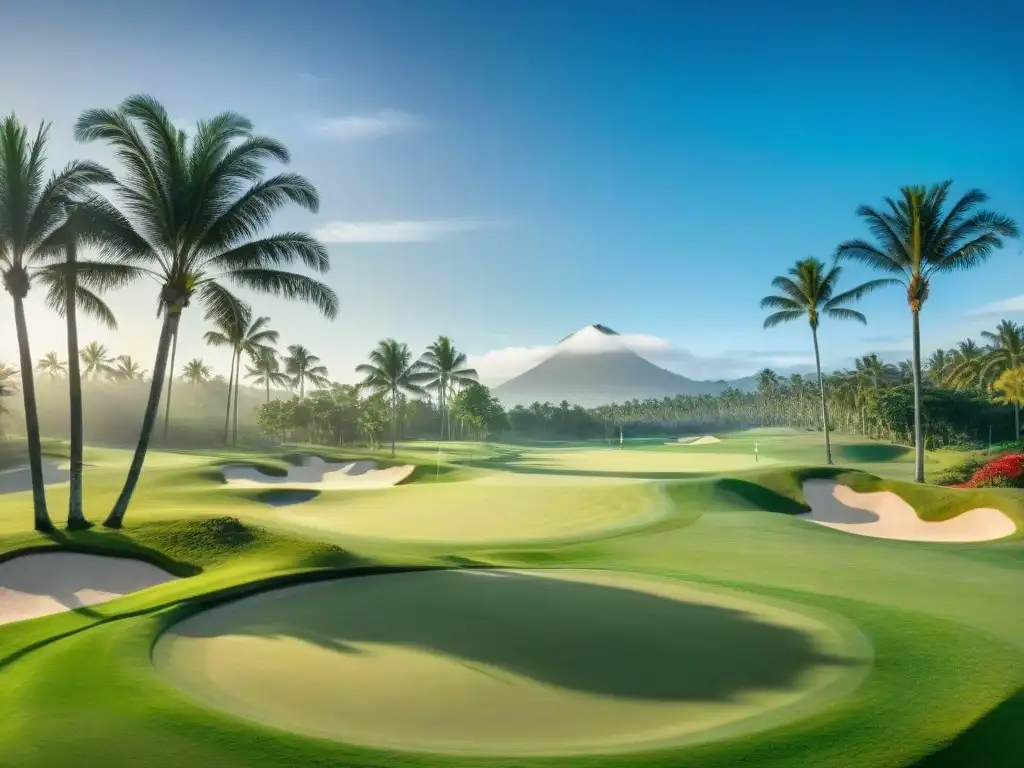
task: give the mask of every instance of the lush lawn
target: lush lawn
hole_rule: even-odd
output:
[[[762,432],[720,436],[722,443],[698,446],[531,447],[456,445],[404,444],[395,460],[423,465],[409,485],[380,491],[325,493],[306,503],[279,508],[222,486],[217,465],[246,460],[273,471],[284,467],[285,455],[153,453],[122,533],[94,530],[48,539],[27,531],[31,515],[27,493],[0,495],[0,558],[38,546],[61,546],[145,558],[185,578],[108,603],[0,628],[0,763],[21,766],[504,766],[820,766],[826,768],[1017,766],[1024,675],[1024,544],[1021,537],[985,545],[926,544],[868,539],[817,527],[792,516],[803,509],[802,478],[835,474],[858,490],[890,489],[908,499],[925,519],[943,519],[978,505],[999,507],[1024,527],[1023,493],[1012,491],[959,491],[906,485],[913,459],[898,448],[837,436],[836,462],[850,471],[808,467],[820,462],[819,435]],[[319,716],[355,741],[351,718],[392,701],[391,744],[423,725],[425,708],[468,707],[477,691],[476,731],[491,729],[493,745],[515,733],[514,721],[486,722],[503,705],[556,731],[553,715],[572,699],[578,729],[589,711],[613,742],[612,724],[670,726],[650,691],[688,677],[684,668],[661,678],[646,663],[667,665],[675,635],[692,684],[726,685],[739,669],[712,675],[724,647],[743,659],[769,661],[789,646],[750,638],[751,629],[770,633],[772,605],[862,635],[874,651],[865,680],[849,693],[791,698],[814,676],[767,685],[768,698],[790,696],[785,714],[755,732],[721,731],[717,740],[617,756],[549,757],[457,757],[378,750],[300,735],[232,715],[233,711],[311,732]],[[408,592],[367,594],[336,580],[301,588],[308,599],[277,601],[284,610],[261,612],[257,603],[232,603],[238,625],[217,624],[226,614],[197,612],[266,587],[375,569],[460,565],[599,569],[614,578],[666,580],[690,611],[631,598],[612,604],[596,601],[600,590],[555,601],[552,591],[492,592],[486,576],[463,584],[463,599],[446,602],[428,579],[452,579],[443,573],[406,575]],[[187,618],[234,630],[254,646],[240,653],[207,625],[206,654],[247,673],[219,678],[222,685],[262,679],[284,652],[310,680],[298,691],[288,685],[296,678],[277,672],[280,698],[237,706],[193,697],[186,682],[152,663],[151,650],[160,633]],[[89,514],[100,518],[120,489],[127,452],[90,449],[86,476]],[[717,593],[764,613],[761,627],[736,626],[715,613],[694,613],[699,596]],[[502,680],[465,672],[473,665],[518,680],[519,709],[502,696]],[[67,486],[53,485],[47,494],[55,517],[66,509]],[[429,664],[443,684],[420,690],[423,679],[407,672]],[[751,456],[755,439],[764,464],[738,470],[729,457]],[[666,707],[694,708],[694,697],[673,689]],[[807,624],[800,632],[820,651],[828,642]],[[622,651],[653,632],[647,655]],[[929,469],[946,466],[956,457],[930,453]],[[469,626],[460,611],[475,603],[482,611]],[[294,702],[274,717],[251,709]],[[603,687],[600,713],[588,692]],[[666,638],[652,628],[680,623]],[[684,623],[704,628],[688,638]],[[390,743],[386,733],[363,743]],[[836,645],[831,655],[857,654]],[[601,671],[600,656],[616,660]],[[699,715],[714,718],[711,703]]]

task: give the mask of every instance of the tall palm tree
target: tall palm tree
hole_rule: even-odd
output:
[[[941,348],[934,351],[925,364],[926,375],[936,387],[946,387],[949,382],[951,374],[955,364],[954,355],[950,352]]]
[[[251,309],[248,305],[238,304],[237,312],[226,318],[219,318],[217,330],[208,331],[203,337],[207,344],[217,347],[226,346],[230,348],[232,353],[230,370],[224,438],[227,443],[232,412],[232,401],[234,404],[234,417],[233,442],[237,442],[237,415],[238,393],[240,378],[240,361],[243,353],[252,356],[268,349],[278,340],[278,333],[266,327],[271,319],[262,316],[252,320]]]
[[[202,359],[198,358],[194,358],[183,366],[181,373],[182,377],[192,385],[200,384],[209,381],[212,373],[210,366],[204,363]]]
[[[35,525],[36,530],[53,530],[47,509],[42,462],[42,450],[32,360],[24,304],[36,272],[44,259],[53,256],[39,247],[66,222],[70,204],[88,195],[93,184],[110,182],[110,173],[93,162],[73,161],[47,179],[45,174],[48,125],[41,124],[34,138],[30,140],[27,128],[12,114],[0,123],[0,270],[5,290],[12,296],[19,353]]]
[[[377,348],[369,354],[369,363],[356,366],[356,372],[365,375],[362,384],[376,395],[386,395],[390,397],[392,415],[391,456],[396,454],[396,438],[399,398],[403,394],[425,395],[424,385],[431,379],[432,374],[425,371],[420,361],[413,361],[411,352],[405,343],[400,343],[391,337],[380,342]]]
[[[106,346],[96,341],[92,341],[80,350],[79,356],[84,366],[83,375],[88,379],[95,379],[101,376],[109,377],[113,373],[115,360],[110,354]]]
[[[116,361],[116,365],[111,372],[110,376],[113,380],[120,381],[126,381],[143,380],[146,372],[138,361],[132,359],[130,355],[119,355]]]
[[[254,380],[257,385],[266,386],[266,401],[270,403],[270,392],[271,386],[278,387],[287,387],[290,383],[290,377],[280,370],[280,363],[276,350],[268,347],[250,358],[251,365],[247,366],[246,377]]]
[[[307,381],[319,389],[329,385],[328,372],[326,367],[321,364],[320,358],[310,352],[305,346],[294,344],[287,347],[289,355],[284,358],[286,372],[290,377],[291,385],[299,388],[299,395],[300,399],[304,398],[305,385]]]
[[[83,497],[84,445],[84,414],[77,320],[78,309],[112,330],[117,330],[117,322],[112,312],[96,292],[120,286],[134,277],[133,268],[120,265],[79,261],[77,254],[79,245],[88,240],[88,205],[76,204],[72,209],[66,223],[49,238],[48,248],[63,255],[63,261],[49,265],[38,273],[40,280],[48,286],[46,305],[65,319],[68,361],[70,434],[68,528],[85,528],[91,525],[85,517]]]
[[[885,198],[886,208],[880,211],[865,204],[857,209],[876,242],[859,239],[844,242],[837,248],[836,259],[858,261],[881,272],[896,276],[895,281],[904,286],[912,318],[915,453],[915,481],[924,483],[924,442],[921,407],[922,373],[920,342],[920,312],[930,293],[932,279],[939,274],[976,268],[1004,244],[1004,239],[1018,237],[1019,229],[1010,217],[978,208],[989,199],[982,190],[971,189],[945,211],[951,180],[930,186],[903,186],[897,199]]]
[[[971,338],[960,343],[953,353],[953,364],[949,374],[949,383],[957,389],[980,389],[983,385],[983,373],[986,351]]]
[[[60,360],[56,351],[50,351],[36,363],[36,370],[52,379],[57,379],[65,377],[68,372],[68,365],[66,361]]]
[[[444,440],[444,429],[448,397],[455,386],[464,386],[477,381],[478,375],[475,369],[467,367],[466,355],[456,350],[450,338],[446,336],[439,336],[427,349],[420,359],[421,369],[430,375],[424,386],[427,392],[437,392],[441,429],[440,439]],[[449,424],[448,436],[451,440],[451,430]]]
[[[851,303],[860,300],[864,295],[888,284],[889,280],[876,280],[867,282],[839,294],[835,292],[842,270],[838,265],[827,269],[824,263],[815,258],[808,258],[797,262],[788,272],[788,276],[779,276],[773,279],[772,286],[781,293],[767,296],[760,301],[761,308],[776,310],[764,320],[764,328],[770,328],[783,323],[806,317],[811,330],[814,348],[827,464],[832,464],[825,385],[821,371],[818,335],[818,327],[822,316],[837,320],[852,320],[866,324],[866,319],[863,314],[847,307]]]
[[[991,346],[985,355],[980,378],[984,380],[993,380],[1006,371],[1024,365],[1024,327],[1008,320],[1002,320],[994,331],[983,331],[981,335]],[[1020,440],[1020,404],[1013,401],[1015,422],[1015,440]]]
[[[97,206],[96,230],[104,240],[103,256],[113,261],[134,265],[158,283],[158,310],[163,319],[150,391],[138,444],[123,488],[104,525],[120,527],[139,478],[153,430],[163,388],[170,344],[177,332],[182,311],[196,298],[205,306],[208,317],[227,317],[239,302],[224,283],[315,305],[328,319],[337,315],[337,296],[321,282],[292,270],[297,263],[322,274],[330,268],[326,248],[309,234],[294,232],[260,236],[276,211],[290,202],[317,213],[320,198],[312,184],[297,174],[282,173],[265,179],[265,165],[271,159],[287,164],[290,155],[281,142],[254,134],[250,120],[228,111],[198,124],[192,139],[174,126],[163,106],[149,95],[135,95],[124,100],[116,109],[91,109],[82,114],[75,125],[75,136],[80,142],[103,141],[113,149],[123,169],[113,192],[123,205],[123,211],[107,201]]]

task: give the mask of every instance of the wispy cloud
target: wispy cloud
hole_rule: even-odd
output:
[[[468,232],[494,226],[497,222],[462,220],[400,220],[348,221],[339,220],[329,222],[314,232],[315,236],[320,240],[327,243],[414,243],[429,242],[454,234]]]
[[[425,128],[425,121],[421,118],[401,110],[382,110],[376,112],[344,116],[339,118],[323,118],[315,122],[313,128],[316,133],[326,138],[339,141],[356,141],[376,139],[386,136],[417,131]]]
[[[989,317],[1006,313],[1024,313],[1024,294],[1020,294],[1012,297],[984,305],[970,311],[968,315],[974,317]]]

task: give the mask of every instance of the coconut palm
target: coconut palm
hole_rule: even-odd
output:
[[[1024,327],[1008,320],[1002,320],[994,331],[983,331],[981,337],[989,343],[990,347],[986,354],[982,365],[980,379],[991,380],[1012,369],[1024,366]],[[1020,431],[1020,404],[1013,401],[1015,424],[1015,439],[1019,439]]]
[[[925,369],[927,378],[937,387],[946,387],[949,383],[950,377],[955,364],[953,353],[940,348],[935,350],[925,363]]]
[[[982,373],[984,366],[986,351],[973,340],[969,339],[960,343],[953,353],[953,364],[949,374],[948,381],[952,386],[962,389],[980,389],[983,385]]]
[[[83,376],[88,379],[96,379],[101,376],[109,377],[113,374],[115,361],[106,346],[96,341],[91,341],[78,353],[84,366]]]
[[[69,499],[67,528],[84,528],[90,525],[84,514],[83,493],[84,447],[84,414],[77,319],[79,309],[111,330],[117,330],[117,322],[112,312],[96,292],[121,285],[134,278],[134,270],[129,266],[80,261],[77,255],[79,246],[90,238],[88,203],[74,205],[65,224],[51,235],[47,247],[64,258],[61,262],[48,265],[37,273],[40,282],[48,286],[46,302],[49,308],[65,319],[68,361],[70,437],[69,456]]]
[[[971,189],[946,210],[951,180],[929,186],[903,186],[897,199],[886,198],[883,211],[862,204],[857,210],[876,242],[859,239],[844,242],[837,248],[836,259],[857,261],[890,275],[904,287],[912,318],[912,366],[914,390],[915,480],[924,483],[924,443],[921,407],[922,373],[920,342],[920,312],[930,293],[932,279],[939,274],[976,268],[1003,245],[1005,238],[1017,238],[1020,230],[1010,217],[978,208],[989,199],[980,189]]]
[[[163,319],[148,401],[137,446],[126,481],[104,525],[120,527],[142,470],[162,394],[170,345],[177,333],[182,311],[196,298],[205,307],[208,319],[224,318],[235,312],[238,301],[226,284],[313,304],[329,319],[337,314],[337,296],[326,284],[291,270],[297,263],[322,274],[330,267],[325,247],[308,234],[293,232],[260,236],[276,211],[290,202],[315,213],[320,206],[316,189],[302,176],[284,173],[264,179],[266,161],[289,162],[289,154],[281,142],[254,134],[250,120],[229,111],[199,123],[192,139],[174,126],[162,105],[150,96],[138,95],[127,98],[115,109],[91,109],[81,115],[75,126],[75,137],[82,142],[103,141],[113,149],[123,169],[113,192],[123,205],[123,212],[108,201],[99,206],[96,228],[105,241],[102,252],[107,259],[136,266],[158,283],[158,310]]]
[[[476,381],[478,376],[475,369],[467,367],[466,355],[456,350],[449,337],[440,335],[427,349],[420,359],[421,369],[431,376],[423,386],[428,392],[437,392],[441,429],[440,438],[444,440],[444,429],[448,399],[456,386],[464,386]],[[448,436],[451,440],[451,428],[449,423]]]
[[[182,377],[188,382],[193,385],[204,383],[209,381],[212,373],[210,366],[206,365],[201,358],[195,358],[183,366],[181,373]]]
[[[300,399],[304,398],[305,385],[307,381],[319,389],[329,385],[328,372],[325,366],[321,364],[320,358],[310,352],[305,346],[294,344],[287,347],[289,355],[284,358],[286,372],[290,378],[291,386],[299,388],[299,395]]]
[[[92,184],[110,182],[110,173],[93,162],[73,161],[47,179],[45,174],[48,125],[41,124],[34,138],[30,140],[27,128],[13,114],[0,122],[0,271],[5,289],[12,297],[19,352],[35,526],[36,530],[52,530],[47,508],[42,463],[42,452],[32,360],[24,304],[36,273],[42,264],[53,257],[52,253],[39,247],[66,222],[69,207],[74,201],[89,196]]]
[[[36,370],[52,379],[57,379],[62,378],[68,374],[68,366],[67,362],[59,359],[57,352],[50,351],[36,363]]]
[[[278,387],[287,387],[290,383],[289,376],[280,370],[280,363],[276,350],[270,348],[266,348],[250,358],[251,365],[247,366],[246,377],[254,380],[257,385],[266,386],[266,401],[270,403],[270,392],[271,386]]]
[[[237,313],[232,315],[226,322],[224,318],[219,319],[219,330],[209,331],[204,335],[204,341],[212,346],[228,346],[232,349],[231,372],[229,379],[227,412],[225,422],[225,442],[227,442],[229,419],[232,415],[232,395],[234,402],[232,436],[232,444],[237,443],[237,426],[238,392],[240,380],[240,366],[241,356],[245,354],[251,357],[273,348],[269,346],[276,343],[279,335],[277,331],[267,328],[271,318],[261,316],[253,320],[251,316],[251,308],[243,304],[239,304]]]
[[[18,376],[19,372],[16,367],[5,362],[0,362],[0,384],[9,395],[18,389],[15,381]]]
[[[110,378],[116,381],[128,381],[143,380],[146,372],[138,361],[132,359],[130,355],[120,355],[116,360],[116,365],[110,373]]]
[[[863,314],[847,307],[850,303],[858,301],[865,295],[892,282],[884,279],[870,281],[841,293],[835,293],[842,269],[837,265],[827,269],[824,263],[815,258],[808,258],[797,262],[788,272],[788,276],[779,276],[773,279],[772,284],[781,294],[767,296],[761,300],[761,308],[776,310],[764,320],[764,328],[770,328],[783,323],[806,317],[811,330],[814,348],[827,464],[832,463],[825,384],[822,378],[818,337],[818,329],[822,316],[837,320],[852,320],[866,324],[866,319]]]
[[[390,397],[392,415],[391,456],[395,456],[399,396],[405,394],[425,395],[425,385],[432,379],[432,374],[424,370],[423,365],[420,361],[413,361],[411,352],[406,344],[397,342],[393,337],[380,342],[377,348],[369,354],[369,363],[357,366],[355,371],[365,376],[362,385],[375,394]]]

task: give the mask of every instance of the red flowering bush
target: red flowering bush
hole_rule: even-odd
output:
[[[1010,487],[1015,488],[1024,487],[1024,454],[1006,454],[987,463],[974,472],[970,479],[964,483],[956,484],[950,487],[972,488],[985,487]]]

